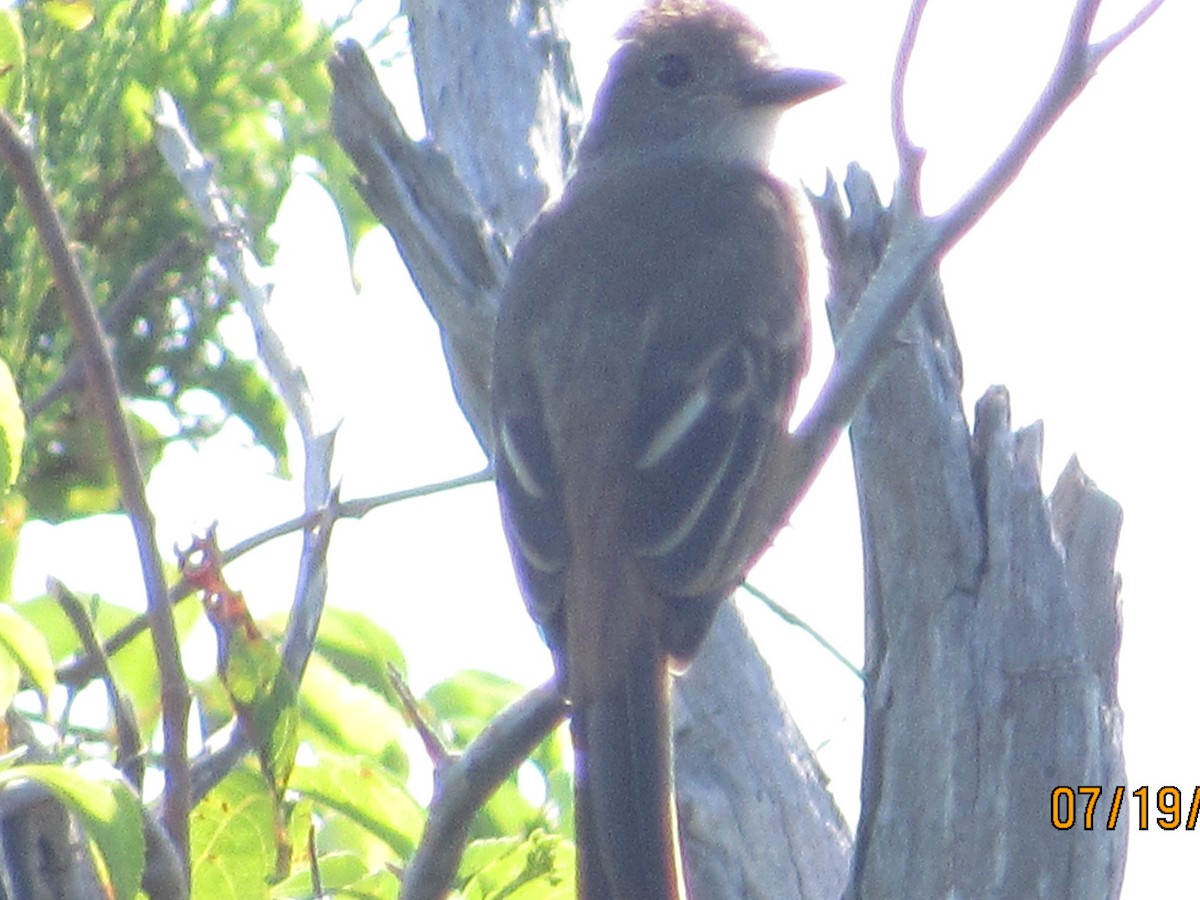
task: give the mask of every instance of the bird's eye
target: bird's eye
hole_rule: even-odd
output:
[[[656,79],[663,86],[669,88],[678,88],[694,80],[695,74],[691,58],[685,54],[675,53],[666,53],[658,61]]]

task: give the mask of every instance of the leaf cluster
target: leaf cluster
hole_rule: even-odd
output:
[[[425,829],[425,801],[412,789],[411,769],[428,768],[423,758],[413,759],[404,736],[412,732],[387,671],[403,669],[404,659],[393,638],[361,614],[332,610],[327,613],[293,712],[299,753],[281,807],[271,779],[253,759],[241,763],[195,806],[191,816],[192,895],[211,899],[316,897],[316,883],[330,896],[395,898],[400,874]],[[76,813],[98,850],[102,872],[118,896],[134,896],[121,887],[137,886],[143,870],[142,805],[137,789],[111,767],[112,749],[119,743],[113,722],[95,723],[95,712],[75,703],[78,687],[56,682],[54,665],[73,658],[85,649],[57,603],[49,596],[0,609],[0,702],[26,709],[53,764],[26,765],[18,753],[0,773],[0,785],[27,778],[42,781]],[[521,772],[505,781],[476,817],[459,878],[464,897],[565,897],[573,870],[573,850],[549,832],[569,816],[570,791],[564,743],[557,733],[543,741]],[[463,747],[524,689],[482,672],[465,672],[432,687],[418,703],[427,722],[453,747]],[[150,638],[144,634],[109,657],[111,686],[133,717],[143,747],[153,739],[160,714],[159,688]],[[204,736],[220,730],[236,715],[234,703],[215,672],[192,683]],[[108,638],[133,616],[126,608],[91,596],[82,600],[98,639]],[[176,623],[184,637],[201,621],[200,604],[191,598],[177,607]],[[263,622],[263,635],[277,639],[282,620]]]
[[[122,390],[142,416],[137,434],[147,470],[167,442],[209,435],[231,416],[240,418],[286,472],[285,412],[270,384],[245,349],[230,346],[224,326],[234,303],[207,250],[210,242],[155,148],[151,104],[154,90],[165,89],[177,98],[206,148],[213,153],[234,207],[254,212],[242,216],[244,240],[269,260],[267,228],[300,157],[321,161],[315,174],[337,198],[355,234],[366,225],[366,211],[350,187],[348,164],[335,148],[324,123],[331,87],[323,63],[331,48],[330,30],[305,14],[300,0],[181,3],[99,0],[93,3],[29,2],[0,12],[0,101],[21,124],[37,156],[112,343]],[[11,369],[30,419],[20,491],[29,502],[29,516],[55,521],[117,508],[117,488],[83,389],[82,366],[72,362],[71,342],[44,253],[7,174],[0,172],[0,357]],[[192,392],[205,392],[219,402],[195,402]]]

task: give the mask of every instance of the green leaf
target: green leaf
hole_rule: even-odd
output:
[[[232,699],[240,720],[252,739],[265,775],[278,797],[282,797],[288,781],[298,745],[298,717],[295,685],[283,668],[281,657],[276,647],[261,635],[249,619],[240,594],[236,594],[238,604],[246,618],[231,622],[218,620],[210,615],[215,627],[227,629],[218,638],[225,648],[220,660],[220,675]]]
[[[23,111],[25,98],[26,50],[24,35],[19,17],[16,10],[10,8],[0,10],[0,107],[13,115],[18,115]]]
[[[151,117],[153,110],[153,94],[145,85],[138,81],[131,81],[126,87],[121,98],[121,105],[125,115],[128,133],[145,141],[153,139],[153,126]]]
[[[95,19],[95,10],[93,4],[85,0],[44,0],[43,5],[50,18],[72,31],[81,31],[91,25]]]
[[[410,728],[402,714],[391,706],[384,697],[363,685],[351,683],[342,673],[334,670],[322,656],[314,655],[310,660],[301,686],[300,699],[304,739],[326,746],[333,751],[349,756],[364,756],[384,765],[401,782],[407,777],[408,759],[399,738]]]
[[[400,887],[399,878],[389,870],[367,872],[362,860],[355,854],[337,852],[319,856],[318,863],[323,891],[320,900],[395,900]],[[312,897],[312,871],[306,868],[272,888],[269,895],[275,900],[292,900]]]
[[[118,900],[135,897],[140,885],[145,859],[141,801],[115,771],[97,775],[53,765],[25,765],[0,772],[0,786],[25,779],[42,783],[78,815],[89,838],[94,841],[106,866],[113,896]]]
[[[89,412],[61,416],[42,428],[37,436],[41,441],[30,446],[31,473],[26,473],[24,492],[29,499],[30,515],[52,522],[61,522],[73,518],[113,511],[120,507],[121,492],[116,480],[116,472],[110,459],[102,422]]]
[[[217,637],[218,674],[233,703],[240,723],[254,744],[262,769],[278,801],[282,801],[298,745],[297,686],[283,666],[282,658],[275,644],[263,634],[251,616],[243,594],[228,585],[221,570],[221,556],[211,532],[207,538],[195,538],[190,548],[180,553],[180,566],[185,583],[201,592],[203,607]]]
[[[387,870],[372,873],[356,881],[347,884],[340,890],[335,892],[331,895],[330,900],[394,900],[400,888],[399,878],[392,872]]]
[[[403,654],[392,635],[364,613],[329,607],[322,616],[314,650],[327,660],[350,680],[362,683],[382,696],[392,696],[392,690],[386,666],[390,664],[403,674],[406,670]]]
[[[10,369],[4,360],[0,359],[0,494],[14,484],[19,474],[26,433],[26,424],[19,397]],[[0,13],[0,25],[7,18]],[[0,41],[3,36],[3,30],[0,26]],[[4,82],[0,78],[0,90]]]
[[[13,699],[19,691],[21,679],[21,671],[19,663],[8,653],[0,648],[0,705],[0,709],[7,710]]]
[[[316,759],[296,764],[290,784],[292,789],[342,813],[387,843],[399,857],[407,857],[414,849],[424,827],[424,813],[401,780],[385,768],[365,759],[323,752]]]
[[[574,877],[575,853],[572,845],[558,837],[539,830],[520,841],[509,839],[473,843],[464,855],[462,871],[471,871],[468,867],[483,862],[470,876],[463,895],[470,900],[487,900],[492,897],[513,900],[571,900],[575,895]]]
[[[28,677],[45,702],[55,684],[54,666],[47,641],[34,625],[23,617],[12,606],[0,605],[0,649],[19,666],[20,671]],[[0,697],[1,708],[6,708],[11,697]]]
[[[464,745],[474,739],[487,726],[497,713],[522,696],[526,689],[517,683],[487,672],[475,670],[464,670],[433,686],[424,699],[435,711],[437,718],[452,725],[457,739]]]
[[[326,896],[358,881],[368,874],[367,866],[357,854],[346,852],[334,852],[318,856],[317,863],[323,888]],[[307,866],[293,872],[290,876],[272,887],[269,896],[283,900],[309,896],[312,890],[312,870]],[[395,898],[395,884],[393,879],[393,889],[390,897]]]
[[[206,900],[252,900],[268,897],[268,880],[274,873],[278,855],[276,838],[273,794],[258,774],[245,767],[234,769],[196,807],[189,818],[192,868],[192,896]]]
[[[524,694],[525,688],[490,673],[467,669],[432,687],[424,699],[437,721],[450,724],[457,742],[464,746],[471,741],[506,707]],[[514,833],[537,826],[554,823],[547,822],[545,807],[534,805],[519,788],[514,774],[505,780],[488,800],[473,824],[473,833],[477,836],[495,836]],[[557,801],[559,808],[569,810],[571,794],[570,781],[564,770],[565,751],[560,729],[555,729],[531,754],[530,761],[542,779],[547,798]],[[564,798],[557,790],[558,784],[565,784],[567,805],[561,805]]]

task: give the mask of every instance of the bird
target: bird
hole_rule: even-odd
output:
[[[810,337],[804,248],[795,196],[767,168],[777,122],[786,109],[843,83],[832,73],[781,67],[764,36],[742,13],[714,0],[655,0],[625,23],[564,190],[518,242],[499,298],[492,372],[492,444],[501,518],[526,606],[550,648],[560,688],[569,702],[575,761],[575,826],[577,895],[585,900],[681,900],[686,894],[673,795],[669,679],[693,658],[718,608],[763,548],[747,545],[747,529],[771,488],[763,473],[784,444],[800,378],[808,368]]]

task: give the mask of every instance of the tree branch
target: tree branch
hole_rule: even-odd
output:
[[[325,598],[327,578],[325,555],[334,520],[327,512],[336,501],[330,474],[336,429],[319,432],[316,421],[315,403],[302,370],[290,357],[278,332],[274,329],[267,314],[270,287],[262,267],[245,243],[239,219],[225,199],[226,192],[217,184],[213,170],[185,128],[174,100],[164,90],[156,93],[154,116],[159,151],[181,184],[213,240],[217,258],[253,325],[259,354],[301,433],[305,458],[303,484],[305,510],[318,513],[315,523],[305,530],[296,587],[284,643],[283,656],[285,670],[299,683],[313,646]],[[236,730],[227,748],[231,756],[250,748]]]
[[[506,265],[507,253],[442,151],[430,142],[414,142],[405,132],[379,84],[362,48],[352,41],[340,44],[329,62],[335,97],[331,114],[335,137],[354,161],[362,179],[358,189],[374,213],[388,226],[413,280],[439,326],[455,395],[483,447],[491,445],[489,404],[492,334],[495,322],[494,294]]]
[[[941,255],[960,239],[991,206],[1018,175],[1036,147],[1096,73],[1099,63],[1117,46],[1142,26],[1161,5],[1162,0],[1149,3],[1122,28],[1103,42],[1089,44],[1090,34],[1101,0],[1077,0],[1058,60],[1039,99],[1009,143],[979,180],[946,212],[932,220],[936,225],[935,239]]]
[[[327,516],[334,520],[349,518],[359,519],[379,507],[489,481],[493,478],[490,468],[472,474],[377,496],[344,500],[335,497],[331,503],[299,515],[270,527],[235,544],[221,555],[228,564],[271,540],[299,531],[315,529]],[[79,656],[60,665],[56,670],[56,679],[61,684],[78,687],[101,674],[100,659],[85,649]],[[118,652],[147,628],[147,618],[141,614],[116,631],[101,647],[103,654],[109,657]],[[195,590],[180,579],[171,585],[169,595],[172,604],[178,603]]]
[[[1100,0],[1078,0],[1059,60],[1042,94],[1012,140],[982,176],[945,214],[929,218],[919,214],[920,202],[899,205],[884,215],[895,216],[885,252],[857,304],[842,311],[852,318],[837,341],[835,363],[813,407],[792,437],[788,453],[782,454],[773,477],[778,481],[777,504],[750,533],[747,554],[767,545],[810,486],[875,377],[901,322],[921,295],[938,260],[976,223],[1015,178],[1038,144],[1095,73],[1094,65],[1116,45],[1108,42],[1124,39],[1148,20],[1161,3],[1151,3],[1105,43],[1090,45],[1087,38]],[[907,128],[902,120],[894,122],[902,168],[902,190],[906,179],[915,190],[919,156],[905,149]],[[903,45],[897,59],[897,75],[904,74],[925,0],[914,0]],[[875,190],[862,184],[863,173],[852,164],[846,183],[853,207],[855,191],[866,197]],[[902,96],[904,85],[893,85],[893,115],[903,115]],[[834,187],[830,177],[823,197],[812,197],[814,204],[831,200]],[[822,229],[842,227],[825,221]],[[825,237],[837,239],[836,234],[822,232]]]
[[[83,360],[88,386],[97,415],[101,419],[120,488],[123,505],[131,523],[139,553],[147,599],[148,616],[162,685],[165,784],[162,811],[166,828],[182,860],[188,859],[188,814],[190,810],[190,785],[187,761],[187,721],[190,697],[181,661],[162,562],[156,548],[153,516],[145,495],[144,482],[134,442],[124,414],[115,368],[92,300],[67,241],[64,227],[39,176],[32,156],[10,117],[0,110],[0,150],[29,209],[41,241],[49,257],[62,302]]]
[[[132,708],[127,698],[120,690],[95,632],[94,624],[78,598],[57,579],[50,578],[46,589],[59,605],[75,630],[87,653],[98,660],[101,670],[100,677],[104,684],[117,734],[117,754],[116,767],[137,792],[141,792],[144,785],[144,751]]]
[[[127,285],[106,307],[101,319],[102,329],[107,334],[116,334],[128,326],[128,320],[168,271],[186,258],[196,249],[186,236],[179,236],[135,271]],[[85,384],[83,362],[78,353],[73,353],[62,373],[42,394],[27,406],[26,414],[29,419],[35,418],[62,396]]]
[[[921,22],[928,0],[913,0],[898,50],[893,73],[891,99],[891,126],[900,172],[895,198],[901,207],[915,214],[920,213],[920,171],[925,153],[913,143],[908,132],[905,104],[905,93],[908,71]]]
[[[497,715],[461,755],[436,772],[435,793],[420,843],[405,872],[402,895],[407,900],[441,900],[450,891],[468,836],[468,829],[477,811],[494,791],[564,716],[567,707],[556,686],[551,682],[533,690]]]

